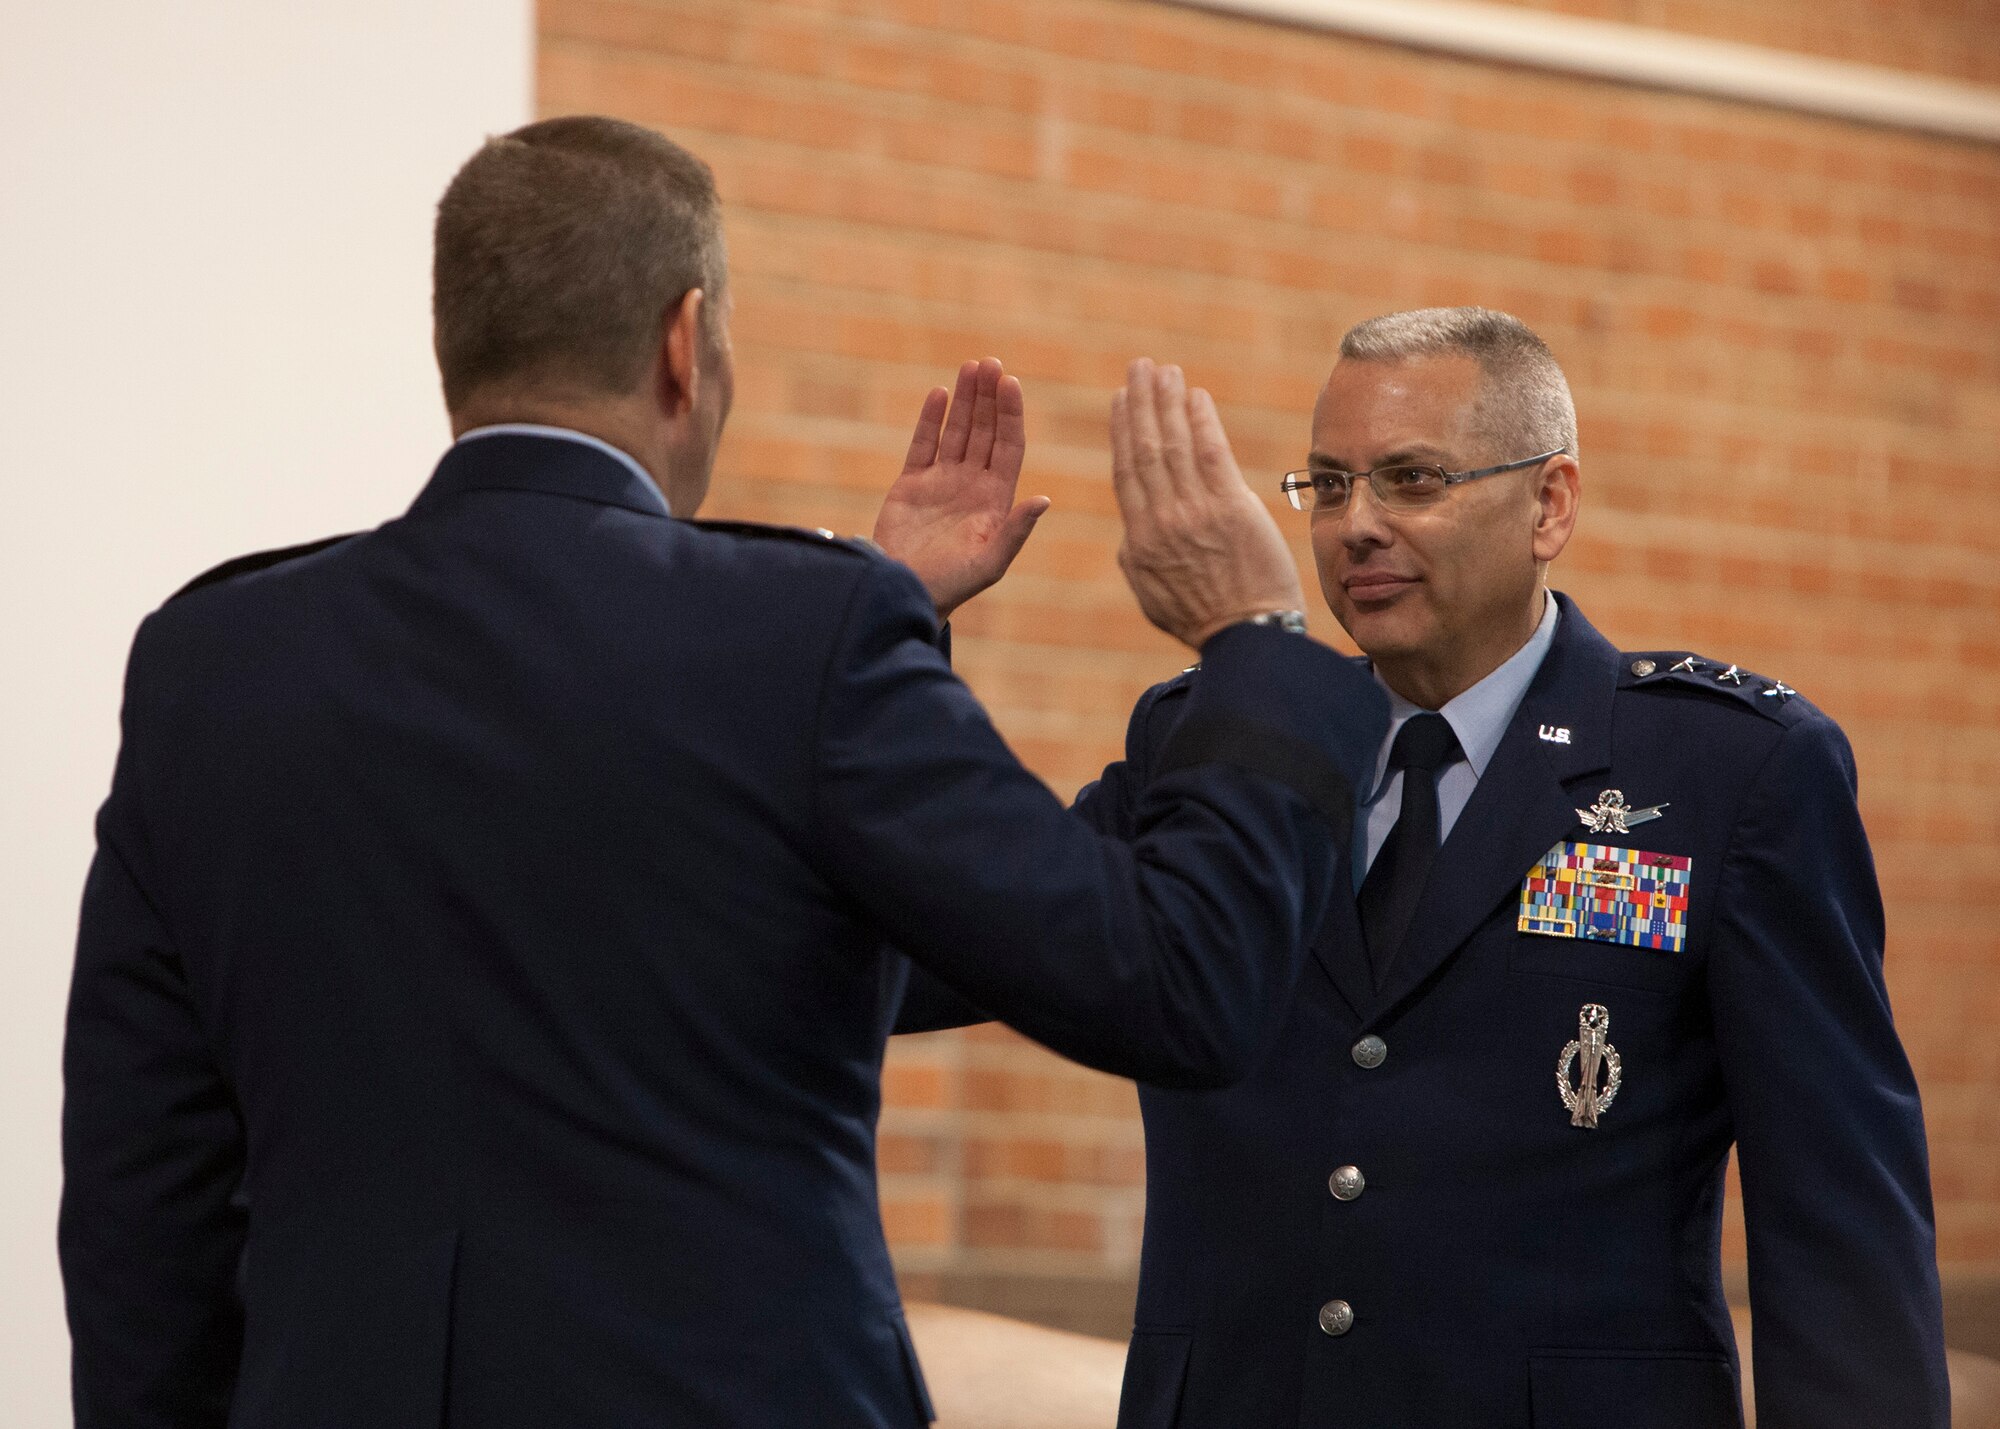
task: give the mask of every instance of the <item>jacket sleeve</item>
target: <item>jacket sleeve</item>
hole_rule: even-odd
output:
[[[977,702],[937,654],[921,589],[907,571],[882,561],[860,582],[826,676],[819,728],[815,819],[824,872],[914,962],[971,1004],[1062,1054],[1099,1069],[1162,1085],[1223,1085],[1245,1073],[1281,1018],[1309,938],[1341,871],[1352,818],[1351,784],[1382,738],[1387,705],[1375,685],[1322,645],[1274,629],[1238,626],[1215,637],[1204,650],[1205,671],[1147,786],[1134,792],[1131,839],[1108,836],[1069,812],[1009,754]]]
[[[1154,685],[1142,695],[1128,724],[1125,758],[1107,766],[1099,778],[1082,788],[1071,808],[1072,814],[1103,835],[1131,839],[1138,791],[1145,783],[1152,713],[1166,685]],[[922,967],[912,966],[893,1031],[898,1035],[961,1027],[990,1020],[986,1015]]]
[[[232,1200],[244,1174],[244,1140],[238,1111],[205,1039],[165,922],[146,887],[146,842],[137,806],[133,765],[135,655],[125,710],[125,744],[98,825],[98,848],[86,882],[66,1028],[62,1133],[65,1178],[57,1233],[72,1341],[72,1387],[76,1429],[221,1429],[227,1419],[241,1345],[242,1320],[236,1280],[245,1225]]]
[[[1723,866],[1718,954],[1709,961],[1713,1015],[1737,1140],[1748,1238],[1757,1418],[1763,1429],[1805,1429],[1832,1424],[1891,1423],[1911,1429],[1948,1429],[1948,1393],[1926,1144],[1916,1084],[1892,1020],[1883,971],[1884,918],[1873,862],[1857,806],[1855,768],[1847,741],[1832,722],[1814,712],[1786,731],[1749,794]]]

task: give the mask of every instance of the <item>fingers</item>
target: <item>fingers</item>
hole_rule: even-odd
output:
[[[937,460],[940,437],[950,396],[943,387],[935,387],[925,397],[906,456],[904,473],[926,470]]]
[[[1140,358],[1130,364],[1125,392],[1129,460],[1132,480],[1142,492],[1151,495],[1165,495],[1166,475],[1160,464],[1161,440],[1157,407],[1158,369],[1150,359]]]
[[[1156,399],[1157,367],[1149,358],[1138,358],[1129,365],[1126,386],[1113,398],[1114,491],[1128,525],[1134,516],[1171,497],[1170,485],[1160,462],[1160,441]]]
[[[973,421],[981,363],[968,361],[961,365],[940,440],[937,460],[946,463],[957,463],[965,458]]]
[[[1010,482],[1017,480],[1025,455],[1025,405],[1021,383],[1014,376],[1001,376],[996,393],[997,423],[990,460],[991,468]]]
[[[1014,507],[993,539],[993,552],[997,559],[997,568],[1004,572],[1019,553],[1040,519],[1052,505],[1048,497],[1038,496],[1023,501]]]
[[[1174,490],[1185,493],[1195,490],[1201,484],[1194,460],[1188,410],[1188,397],[1183,373],[1177,365],[1166,365],[1157,369],[1155,386],[1160,462]]]
[[[1122,388],[1114,392],[1111,403],[1109,428],[1113,457],[1112,477],[1115,497],[1127,523],[1146,507],[1146,495],[1136,473],[1132,439],[1129,388]]]
[[[1122,510],[1135,511],[1178,496],[1183,498],[1210,484],[1196,457],[1190,396],[1178,366],[1156,364],[1142,357],[1129,365],[1126,386],[1114,396],[1112,412],[1113,475]]]
[[[1186,404],[1195,467],[1198,479],[1212,490],[1225,491],[1244,483],[1212,397],[1206,390],[1197,388],[1190,393]]]
[[[1002,365],[997,359],[987,358],[978,363],[973,416],[964,460],[977,469],[989,465],[995,445],[998,416],[997,390],[1002,376]]]

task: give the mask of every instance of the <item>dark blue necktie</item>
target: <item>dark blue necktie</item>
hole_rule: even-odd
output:
[[[1363,881],[1358,900],[1363,935],[1374,981],[1379,986],[1408,929],[1440,843],[1440,818],[1436,782],[1438,771],[1464,757],[1450,723],[1437,713],[1413,715],[1399,730],[1391,750],[1388,769],[1403,771],[1400,813]]]

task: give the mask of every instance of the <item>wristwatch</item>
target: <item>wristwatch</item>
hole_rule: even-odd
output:
[[[1274,626],[1299,635],[1308,635],[1307,621],[1303,612],[1296,610],[1281,610],[1267,612],[1249,617],[1244,623],[1265,626]]]

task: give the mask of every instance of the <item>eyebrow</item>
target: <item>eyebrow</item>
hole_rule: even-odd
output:
[[[1414,443],[1391,451],[1376,466],[1384,466],[1417,463],[1429,464],[1433,463],[1444,464],[1449,460],[1442,450],[1424,443]],[[1307,460],[1309,469],[1351,470],[1329,454],[1316,450],[1309,453]]]

